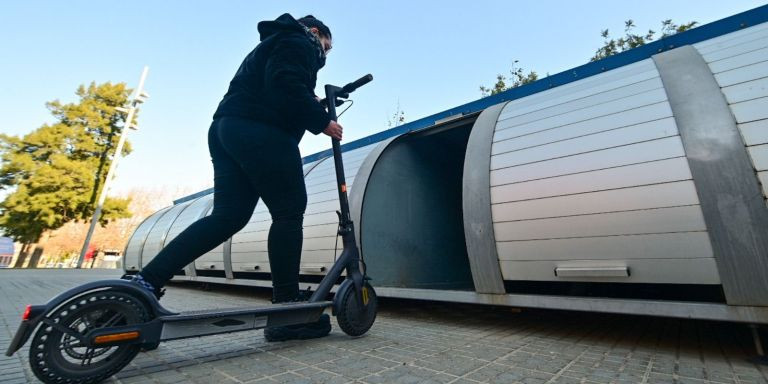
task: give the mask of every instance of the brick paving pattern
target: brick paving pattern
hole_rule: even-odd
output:
[[[163,343],[157,350],[140,354],[128,367],[107,382],[113,383],[372,383],[543,383],[686,383],[768,384],[768,366],[754,359],[754,347],[747,327],[741,324],[559,311],[523,310],[508,308],[387,299],[382,299],[376,324],[367,335],[357,338],[348,337],[336,327],[328,337],[316,340],[266,343],[261,330],[181,340]],[[103,270],[0,270],[0,348],[4,354],[26,304],[42,304],[59,292],[87,281],[120,276],[119,272]],[[269,290],[255,288],[216,286],[204,291],[199,284],[172,284],[162,302],[173,311],[264,304],[268,302]],[[27,363],[28,348],[11,357],[0,356],[0,383],[8,384],[36,382]]]

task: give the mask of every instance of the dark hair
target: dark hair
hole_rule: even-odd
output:
[[[312,16],[313,15],[308,15],[301,18],[297,21],[299,22],[308,28],[317,28],[320,35],[330,39],[332,39],[332,35],[330,29],[321,21]]]

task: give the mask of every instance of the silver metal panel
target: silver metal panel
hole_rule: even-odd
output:
[[[462,192],[462,211],[464,223],[464,233],[468,257],[474,285],[476,291],[486,293],[501,293],[505,291],[496,251],[496,240],[494,234],[491,210],[490,177],[489,172],[491,160],[491,151],[494,132],[500,114],[504,108],[504,104],[500,104],[484,110],[475,122],[469,137],[464,162]]]
[[[497,203],[526,200],[581,193],[646,185],[691,179],[690,169],[685,158],[671,159],[575,174],[500,186],[491,187],[491,203]]]
[[[708,63],[728,58],[757,50],[763,48],[768,47],[768,30],[764,30],[759,33],[752,34],[741,39],[734,39],[729,46],[722,49],[704,53],[700,53],[704,59]]]
[[[763,23],[754,26],[706,40],[695,44],[694,47],[702,54],[730,47],[735,44],[735,42],[752,40],[754,36],[762,35],[768,28],[768,24]]]
[[[302,249],[302,263],[319,258],[315,251],[320,250],[330,250],[330,259],[329,263],[333,261],[333,247],[338,219],[335,212],[338,208],[338,196],[336,190],[335,172],[332,156],[316,162],[310,169],[305,168],[305,183],[307,187],[308,201],[304,219],[304,243]],[[263,202],[259,202],[248,224],[231,239],[231,258],[233,272],[251,271],[256,272],[270,272],[267,250],[267,244],[268,232],[271,225],[271,216]],[[367,146],[344,154],[345,171],[347,175],[348,191],[352,193],[352,186],[358,166],[373,146]]]
[[[655,77],[617,88],[583,97],[560,104],[545,108],[541,108],[525,113],[521,114],[519,110],[511,109],[509,110],[513,116],[502,116],[499,121],[503,127],[508,127],[515,126],[580,110],[602,105],[606,103],[618,100],[626,100],[636,95],[662,88],[661,79],[656,75]]]
[[[327,179],[323,179],[322,182],[307,185],[307,192],[308,198],[312,198],[315,195],[325,192],[332,191],[336,191],[335,173],[334,176]],[[354,175],[345,175],[348,188],[352,188],[351,187],[354,181]]]
[[[609,131],[597,134],[575,138],[530,148],[498,153],[504,149],[494,145],[493,150],[494,155],[491,159],[491,169],[496,169],[567,157],[617,147],[623,147],[638,143],[670,137],[677,136],[678,132],[673,118],[668,118],[644,124]]]
[[[502,112],[499,120],[504,120],[517,115],[560,104],[594,94],[607,91],[650,78],[658,75],[650,59],[642,61],[625,66],[604,73],[586,78],[518,99],[510,101]]]
[[[734,106],[763,101],[768,110],[768,98],[754,100],[729,106],[709,68],[715,69],[715,65],[732,59],[721,60],[708,65],[692,46],[684,46],[653,57],[662,77],[684,144],[712,242],[714,253],[727,302],[736,305],[768,305],[768,257],[768,237],[765,232],[768,227],[768,212],[754,171],[734,119],[737,114]],[[733,59],[745,57],[761,51],[768,57],[768,48],[737,56]],[[747,61],[741,65],[752,64]]]
[[[729,104],[732,104],[759,98],[768,96],[768,77],[766,77],[723,88],[721,89],[726,98]]]
[[[326,175],[307,183],[308,197],[308,211],[315,211],[314,205],[319,205],[318,213],[305,216],[304,229],[304,237],[305,243],[302,248],[301,265],[306,266],[310,264],[312,268],[318,265],[330,267],[334,260],[334,253],[340,253],[327,244],[336,242],[338,223],[338,218],[335,212],[339,207],[334,164],[332,159],[317,167],[314,172]],[[355,194],[356,176],[359,172],[360,166],[371,152],[377,147],[378,143],[343,153],[343,158],[348,196]],[[337,247],[342,248],[340,240]]]
[[[208,269],[206,268],[201,268],[197,263],[202,261],[203,262],[213,261],[218,262],[223,260],[223,243],[210,251],[200,256],[194,263],[194,268],[199,269]],[[213,209],[212,204],[213,206],[213,199],[212,201],[213,196],[211,194],[211,199],[210,208],[205,214],[206,216],[211,214]]]
[[[209,253],[206,258],[198,258],[195,262],[195,268],[198,270],[221,271],[225,270],[223,259],[223,252],[218,255],[220,256],[218,260],[211,259],[213,254]]]
[[[536,219],[624,211],[700,204],[693,181],[683,181],[588,193],[539,199],[529,200],[492,205],[492,217],[497,221],[506,221]]]
[[[533,140],[532,146],[547,141],[539,139],[540,136],[546,138],[549,134],[556,135],[565,132],[573,132],[573,137],[634,125],[671,116],[671,110],[667,102],[663,101],[659,102],[587,120],[561,126],[535,130],[519,130],[521,128],[496,131],[494,137],[494,142],[501,142],[505,140],[512,140],[519,141],[525,148],[528,140]]]
[[[598,298],[546,295],[514,294],[486,294],[469,291],[376,287],[377,294],[381,297],[388,297],[503,306],[582,311],[602,313],[617,313],[690,319],[701,319],[759,324],[768,324],[768,307],[744,306],[730,306],[725,304],[653,300]],[[263,280],[239,279],[228,281],[222,278],[206,277],[197,277],[193,281],[234,284],[244,286],[271,287],[271,282]],[[176,276],[175,281],[185,281],[190,279]],[[308,283],[306,285],[316,289],[317,284]],[[332,293],[337,289],[333,286]]]
[[[664,101],[667,99],[663,89],[657,89],[638,94],[628,98],[606,102],[596,106],[582,109],[534,121],[520,125],[516,123],[516,119],[511,119],[501,122],[497,125],[495,141],[512,136],[518,136],[594,119],[605,116]],[[502,131],[511,131],[503,135],[499,136]]]
[[[315,237],[319,235],[318,231],[330,228],[325,224],[338,222],[335,212],[338,208],[334,168],[332,157],[328,157],[304,166],[305,182],[307,186],[308,202],[304,220],[305,236]],[[271,222],[271,217],[266,206],[260,201],[247,225],[231,238],[231,258],[233,263],[268,264],[266,252],[262,255],[259,250],[266,247],[266,243]],[[351,193],[356,168],[370,149],[366,147],[345,153],[345,170],[348,176],[347,180],[348,188]],[[305,241],[304,250],[312,247],[313,241]],[[332,237],[335,233],[335,223],[334,229],[326,234]],[[237,267],[232,267],[232,271],[239,271]],[[268,266],[260,271],[269,270]]]
[[[708,63],[712,73],[716,74],[733,69],[750,65],[768,60],[768,48],[757,50],[729,58]]]
[[[366,157],[358,170],[356,175],[358,182],[358,188],[354,192],[350,191],[349,196],[349,203],[351,216],[354,224],[357,243],[362,254],[362,241],[360,233],[362,208],[369,179],[374,167],[380,156],[389,145],[400,136],[396,136],[378,143],[375,147]]]
[[[323,169],[315,170],[306,177],[305,180],[306,183],[311,183],[319,179],[326,179],[330,178],[335,179],[335,168],[324,168]],[[345,172],[356,173],[355,171],[364,161],[366,157],[362,157],[358,154],[357,158],[352,160],[347,161],[345,160]],[[332,161],[332,159],[328,161]]]
[[[196,261],[223,261],[224,243],[221,244],[205,254],[199,257]]]
[[[157,222],[149,233],[143,249],[141,259],[142,267],[145,265],[162,250],[167,233],[174,221],[178,216],[192,201],[180,204],[171,207]]]
[[[307,207],[304,217],[304,225],[310,224],[314,217],[326,214],[331,213],[336,217],[335,212],[339,206],[337,201],[338,197],[328,201],[321,201],[315,202]],[[271,223],[271,214],[267,211],[259,212],[252,217],[249,227],[243,229],[240,233],[246,233],[254,230],[263,229],[265,221],[267,224]]]
[[[748,152],[756,170],[759,171],[763,171],[768,170],[768,144],[762,144],[764,145],[753,146],[748,148]]]
[[[213,201],[213,194],[209,194],[201,198],[201,201],[205,202],[205,206],[204,209],[200,210],[200,214],[196,220],[198,220],[208,215],[212,211]],[[187,276],[193,276],[193,277],[197,275],[194,261],[185,267],[185,272]]]
[[[264,239],[263,241],[241,242],[232,244],[232,253],[267,252],[268,248],[267,246],[268,242]],[[323,237],[321,238],[311,238],[303,240],[303,249],[328,250],[333,250],[335,243],[335,237]]]
[[[326,157],[303,165],[303,173],[305,178],[306,178],[308,174],[314,170],[314,168],[327,159],[329,159]]]
[[[568,281],[591,282],[638,283],[695,284],[719,284],[718,272],[714,258],[687,258],[685,259],[640,259],[624,260],[620,259],[608,260],[548,261],[500,261],[501,267],[505,280],[526,281]],[[564,268],[616,268],[627,267],[631,275],[624,277],[577,277],[555,276],[554,272],[557,267]]]
[[[764,97],[747,101],[730,105],[731,110],[735,118],[737,123],[746,123],[759,120],[768,119],[768,97]]]
[[[607,266],[599,267],[601,266],[583,267],[569,267],[559,266],[555,268],[555,275],[558,277],[594,277],[598,278],[611,277],[629,277],[629,269],[625,266]]]
[[[620,212],[541,219],[506,222],[499,222],[494,218],[494,230],[497,241],[532,240],[583,237],[628,235],[679,232],[704,231],[706,228],[700,206],[691,206]]]
[[[759,172],[758,175],[761,185],[764,197],[768,197],[768,171],[762,171],[764,172]]]
[[[605,118],[591,120],[585,123],[575,124],[498,141],[494,142],[494,148],[498,147],[504,151],[518,150],[580,137],[607,132],[611,130],[631,127],[640,124],[647,124],[659,120],[672,117],[672,113],[667,103],[659,103],[631,110],[621,114],[619,119],[612,115],[613,119]]]
[[[768,143],[768,119],[767,119],[737,125],[743,137],[744,141],[747,146],[750,146]]]
[[[708,234],[704,232],[685,232],[678,233],[614,236],[562,239],[556,239],[525,241],[499,242],[498,247],[499,259],[505,261],[539,261],[543,260],[560,261],[576,260],[655,259],[712,258],[713,253]]]
[[[721,87],[725,87],[759,78],[768,76],[768,61],[763,61],[753,64],[722,72],[715,75],[716,80]]]
[[[516,117],[550,108],[595,95],[607,92],[611,92],[624,87],[658,77],[658,73],[653,65],[643,65],[643,72],[628,74],[624,76],[612,72],[587,78],[570,84],[579,86],[569,91],[559,87],[522,98],[510,101],[499,120],[508,120]]]
[[[232,264],[232,268],[233,272],[244,272],[267,273],[271,272],[270,266],[267,260],[249,260],[243,262],[233,261]]]
[[[212,201],[212,195],[206,195],[192,201],[188,206],[188,208],[184,209],[173,223],[170,228],[166,237],[164,245],[167,244],[193,223],[205,216],[205,214],[210,208]]]
[[[141,254],[147,238],[155,224],[171,207],[166,207],[144,219],[131,236],[126,247],[124,259],[124,267],[126,271],[137,271],[142,267],[141,258]]]

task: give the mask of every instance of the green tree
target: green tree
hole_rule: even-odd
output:
[[[525,72],[522,68],[517,66],[518,60],[514,60],[510,73],[510,78],[503,74],[498,74],[496,83],[491,87],[480,86],[479,88],[483,97],[497,94],[519,86],[534,82],[538,79],[538,74],[534,71]]]
[[[76,92],[80,102],[63,104],[57,100],[46,104],[56,121],[53,125],[46,124],[22,137],[0,135],[0,188],[12,190],[0,204],[0,226],[6,235],[23,244],[23,253],[15,265],[19,266],[24,262],[30,244],[39,242],[46,232],[58,229],[68,222],[88,219],[94,212],[95,202],[102,187],[122,129],[124,117],[115,108],[126,104],[130,91],[123,83],[115,84],[107,83],[99,84],[91,83],[88,87],[80,86]],[[105,226],[110,220],[131,216],[127,209],[129,199],[107,199],[100,223]],[[44,241],[38,245],[29,265],[34,267],[44,245]],[[121,155],[127,155],[132,150],[127,142]]]
[[[655,40],[656,31],[649,29],[647,33],[643,34],[636,34],[632,31],[636,26],[631,18],[625,22],[624,36],[617,39],[611,38],[608,29],[604,29],[600,34],[604,39],[604,44],[596,52],[590,61],[596,61],[649,43]],[[680,25],[674,24],[670,18],[661,22],[662,27],[660,39],[691,29],[696,26],[699,22],[693,21]]]
[[[589,61],[596,61],[643,45],[654,41],[657,32],[652,30],[642,35],[633,33],[635,25],[632,19],[625,21],[625,36],[615,39],[610,37],[609,29],[602,30],[601,35],[604,39],[603,46],[600,47]],[[511,78],[507,78],[504,74],[498,74],[496,83],[491,87],[480,86],[480,90],[483,97],[497,94],[516,87],[537,81],[539,77],[535,71],[530,71],[526,74],[522,68],[516,66],[519,60],[515,60],[510,71]],[[671,19],[661,21],[661,39],[694,28],[699,22],[693,21],[680,25],[673,23]],[[512,83],[507,84],[508,80]]]

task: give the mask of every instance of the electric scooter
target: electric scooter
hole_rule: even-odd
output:
[[[351,336],[359,336],[367,332],[375,321],[377,310],[377,296],[367,277],[365,263],[361,260],[349,209],[340,143],[332,138],[333,153],[340,204],[338,233],[343,240],[343,252],[314,291],[308,301],[247,308],[217,309],[175,313],[163,307],[153,294],[132,281],[119,279],[92,282],[69,290],[57,296],[44,305],[28,305],[22,317],[22,321],[6,353],[10,357],[27,342],[34,332],[29,352],[30,367],[37,378],[46,383],[95,383],[105,380],[120,371],[145,347],[151,349],[163,341],[305,323],[317,321],[324,310],[330,307],[342,331]],[[341,105],[352,91],[373,80],[370,74],[342,87],[325,85],[325,101],[332,120],[337,120],[336,106]],[[332,301],[325,300],[345,270],[347,275],[338,288]]]

